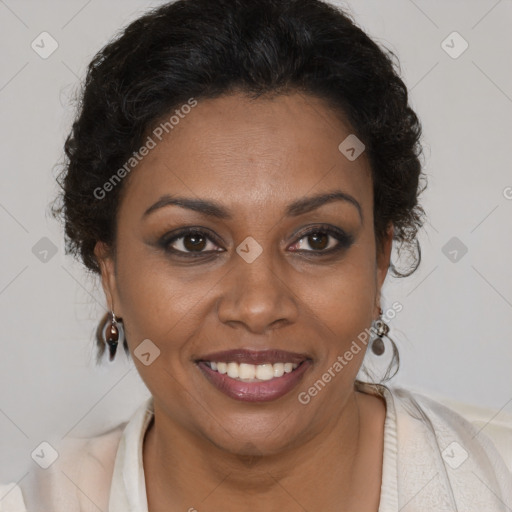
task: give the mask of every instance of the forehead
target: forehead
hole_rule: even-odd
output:
[[[184,110],[162,129],[174,112],[165,117],[148,133],[155,145],[132,171],[124,198],[134,208],[142,210],[165,194],[177,193],[191,197],[214,199],[228,205],[233,209],[239,209],[286,205],[301,196],[336,189],[341,189],[354,196],[363,204],[372,200],[371,176],[367,159],[364,153],[352,162],[342,154],[338,147],[352,132],[348,124],[321,99],[297,93],[269,98],[251,99],[241,93],[198,101],[195,107]]]

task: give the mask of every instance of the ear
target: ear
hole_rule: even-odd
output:
[[[101,282],[105,295],[108,309],[113,309],[117,317],[122,317],[121,306],[118,294],[115,267],[115,263],[111,249],[105,242],[97,242],[94,249],[94,254],[95,256],[101,271]]]
[[[389,268],[394,232],[394,227],[391,222],[388,227],[380,248],[377,248],[377,257],[376,280],[376,302],[375,306],[376,310],[376,317],[378,317],[379,313],[381,290]]]

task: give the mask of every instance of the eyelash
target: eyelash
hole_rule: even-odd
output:
[[[292,252],[307,253],[316,257],[334,254],[350,247],[353,242],[353,236],[346,233],[342,230],[328,225],[318,225],[298,235],[297,241],[290,245],[295,245],[303,239],[314,234],[326,234],[338,241],[337,245],[327,250],[307,250],[299,249]],[[168,234],[163,236],[158,243],[166,252],[184,258],[191,258],[204,257],[221,251],[188,252],[174,249],[170,247],[171,244],[189,235],[199,235],[216,244],[215,238],[206,231],[198,228],[184,228],[170,235]]]

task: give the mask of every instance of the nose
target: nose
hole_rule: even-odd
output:
[[[271,249],[265,250],[253,261],[249,263],[237,254],[234,255],[234,268],[226,275],[222,284],[223,288],[222,294],[217,303],[217,312],[220,321],[234,328],[243,328],[255,334],[263,334],[270,330],[295,323],[298,317],[297,297],[289,280],[290,272],[283,272],[283,267],[286,263],[276,262],[278,256],[273,255]]]

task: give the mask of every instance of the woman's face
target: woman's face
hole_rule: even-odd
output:
[[[377,254],[373,226],[373,192],[369,165],[364,152],[352,162],[337,148],[352,131],[319,99],[298,94],[253,100],[239,94],[199,101],[160,142],[153,134],[156,144],[130,174],[119,209],[115,259],[98,243],[96,254],[101,259],[103,286],[117,316],[122,317],[129,346],[136,367],[155,400],[155,409],[176,427],[199,436],[230,452],[240,453],[255,445],[260,453],[276,453],[284,447],[304,442],[333,423],[352,392],[354,380],[364,357],[365,346],[305,405],[300,399],[338,360],[378,314],[380,289],[389,264],[390,232],[383,252]],[[296,354],[299,362],[308,359],[294,371],[268,381],[244,382],[216,372],[203,363],[214,353],[240,349],[251,351],[281,350]],[[215,208],[194,209],[169,203],[168,197],[215,203]],[[341,192],[345,198],[307,203],[308,197]],[[273,354],[264,355],[282,363],[294,356]],[[276,365],[258,373],[265,379],[265,371],[281,373],[283,366]],[[199,234],[176,233],[184,228],[194,228]],[[250,375],[254,366],[243,366],[244,375]],[[227,359],[241,357],[241,353],[228,355]]]

